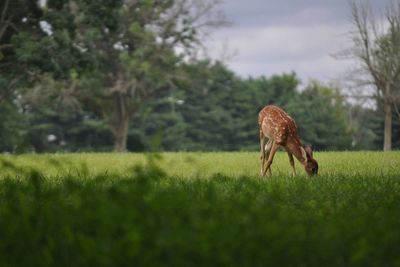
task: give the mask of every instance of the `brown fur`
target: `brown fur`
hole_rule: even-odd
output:
[[[287,151],[294,176],[296,174],[293,157],[294,155],[305,168],[306,172],[310,175],[317,174],[318,170],[318,165],[316,160],[312,156],[312,149],[309,147],[303,147],[297,132],[297,126],[295,122],[285,111],[278,107],[273,105],[268,105],[259,112],[258,119],[260,138],[260,150],[262,165],[261,174],[265,175],[268,170],[270,175],[271,173],[270,165],[271,166],[275,153],[279,146],[283,147]],[[264,143],[268,140],[267,144]]]

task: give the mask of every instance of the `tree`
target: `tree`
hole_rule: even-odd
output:
[[[351,129],[348,127],[346,109],[344,98],[340,95],[339,90],[324,85],[316,81],[312,81],[305,90],[301,92],[297,100],[291,102],[287,109],[289,114],[293,115],[299,129],[299,134],[305,144],[310,144],[318,150],[341,150],[351,148]]]
[[[129,125],[142,103],[158,90],[166,88],[175,82],[179,75],[177,66],[182,62],[198,48],[205,29],[222,25],[225,21],[214,13],[220,2],[211,0],[203,1],[181,0],[172,0],[168,1],[150,0],[136,1],[132,0],[104,1],[100,2],[84,0],[78,1],[54,1],[49,2],[46,11],[49,15],[57,6],[72,17],[72,21],[74,33],[70,35],[70,45],[80,50],[82,56],[90,66],[84,70],[76,72],[78,83],[75,89],[83,106],[99,113],[111,129],[114,139],[114,151],[125,151],[126,147]],[[54,22],[60,18],[48,15],[48,23],[52,26],[54,33],[62,30]]]
[[[15,45],[13,42],[13,38],[20,32],[29,32],[32,34],[39,34],[38,22],[42,14],[36,3],[29,1],[26,3],[22,0],[4,0],[0,5],[0,82],[1,86],[0,93],[0,103],[8,98],[12,98],[15,90],[22,79],[26,74],[23,63],[19,59],[15,52]]]
[[[179,88],[184,92],[184,105],[179,109],[182,113],[185,123],[187,124],[186,137],[189,142],[186,147],[187,150],[213,151],[222,150],[234,150],[236,145],[231,142],[236,135],[235,128],[237,124],[232,116],[232,110],[230,107],[235,104],[233,94],[235,78],[234,74],[222,64],[218,62],[214,63],[206,60],[195,64],[191,64],[184,66],[189,79],[179,84]]]
[[[298,80],[295,74],[276,75],[270,78],[263,77],[242,79],[236,75],[221,62],[211,62],[207,60],[185,65],[184,70],[189,78],[178,83],[177,91],[184,93],[179,97],[185,101],[183,105],[177,107],[176,111],[181,113],[185,123],[186,135],[182,140],[187,143],[183,146],[185,150],[205,150],[210,151],[227,150],[254,150],[259,148],[257,118],[258,113],[265,105],[274,103],[285,107],[298,93],[296,89]]]
[[[371,108],[367,108],[360,105],[347,105],[347,109],[349,114],[349,126],[351,130],[352,136],[352,149],[357,150],[380,150],[383,142],[383,119],[381,115],[375,110]],[[379,133],[382,132],[382,135]]]
[[[102,119],[92,113],[81,108],[80,104],[75,102],[73,97],[66,95],[70,91],[65,88],[65,84],[47,77],[47,79],[42,78],[40,83],[26,92],[23,96],[22,100],[24,104],[24,118],[29,130],[26,135],[26,141],[29,145],[30,149],[36,152],[75,151],[106,151],[112,149],[112,137],[107,126]]]
[[[377,105],[384,113],[384,138],[383,151],[391,150],[392,144],[392,116],[393,108],[400,100],[399,86],[400,78],[400,1],[395,1],[387,8],[385,20],[387,27],[380,25],[374,19],[373,13],[370,7],[367,3],[354,1],[351,2],[352,19],[355,29],[352,35],[354,46],[351,50],[347,51],[346,55],[356,60],[359,64],[359,68],[356,73],[358,86],[371,86],[375,89],[373,97],[377,100]]]
[[[183,91],[182,91],[172,87],[167,89],[157,91],[151,98],[150,97],[137,113],[133,120],[134,127],[130,127],[128,144],[127,146],[129,150],[138,151],[156,149],[167,151],[178,151],[187,150],[188,141],[186,137],[187,129],[187,124],[184,120],[184,117],[181,108],[185,103],[183,99]],[[155,141],[160,142],[159,144],[155,144]],[[160,140],[156,139],[160,137]]]
[[[193,57],[201,46],[204,35],[212,28],[223,25],[226,21],[218,12],[219,0],[196,1],[192,0],[115,0],[98,1],[82,0],[48,0],[40,21],[36,21],[36,26],[39,30],[39,35],[28,32],[19,32],[12,40],[15,53],[42,90],[33,90],[40,96],[50,96],[57,101],[75,103],[75,109],[84,109],[101,116],[113,134],[115,151],[125,151],[130,122],[143,103],[158,90],[169,88],[180,78],[179,65]]]
[[[24,118],[21,112],[22,108],[21,97],[24,86],[27,86],[30,78],[25,63],[21,61],[16,51],[15,37],[20,34],[29,32],[30,35],[40,35],[40,31],[38,24],[42,14],[35,1],[11,0],[4,0],[0,2],[0,115],[0,150],[17,151],[21,149],[23,145],[26,132],[26,126]]]

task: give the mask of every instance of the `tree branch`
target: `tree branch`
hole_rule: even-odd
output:
[[[1,14],[0,23],[4,22],[6,13],[8,9],[9,3],[11,1],[7,0],[6,1],[4,4],[4,6]]]

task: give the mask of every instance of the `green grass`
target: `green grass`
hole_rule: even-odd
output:
[[[94,176],[104,174],[109,174],[129,177],[132,173],[132,167],[146,162],[146,156],[142,154],[131,153],[127,154],[95,153],[87,154],[32,154],[13,156],[2,156],[1,159],[11,162],[17,166],[35,168],[47,176],[63,176],[67,173],[79,173],[83,168],[87,168],[87,175]],[[248,176],[253,177],[258,176],[260,171],[259,153],[239,152],[219,152],[215,153],[163,153],[159,162],[161,168],[165,170],[169,176],[188,178],[199,177],[210,177],[216,174],[220,174],[232,177]],[[319,170],[320,176],[331,176],[350,177],[357,175],[368,177],[380,177],[400,174],[400,152],[321,152],[314,155],[319,163]],[[288,177],[291,173],[290,166],[285,152],[278,152],[272,166],[274,176]],[[306,176],[303,168],[296,160],[296,166],[299,176]],[[7,173],[3,172],[2,177]]]
[[[308,178],[298,164],[299,177],[291,177],[287,156],[283,153],[278,154],[273,164],[273,178],[260,178],[258,153],[165,153],[160,160],[139,154],[70,154],[2,156],[0,187],[0,266],[400,266],[400,152],[323,152],[315,154],[320,166],[320,176]]]

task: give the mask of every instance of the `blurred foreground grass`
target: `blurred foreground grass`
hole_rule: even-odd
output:
[[[318,177],[307,178],[302,170],[298,177],[289,177],[290,169],[285,153],[278,154],[273,166],[274,176],[270,179],[258,177],[258,153],[164,153],[160,161],[155,157],[148,158],[140,154],[74,154],[1,156],[0,203],[0,266],[400,266],[400,152],[323,152],[314,156],[319,160],[321,173]]]

